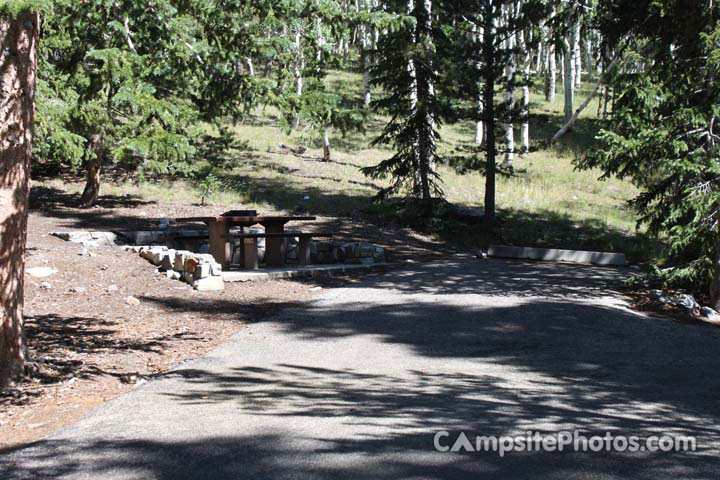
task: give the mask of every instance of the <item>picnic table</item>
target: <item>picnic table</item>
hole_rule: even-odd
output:
[[[259,224],[265,228],[265,232],[272,235],[266,236],[265,262],[270,267],[279,267],[285,264],[285,256],[283,251],[285,225],[290,222],[301,221],[312,221],[317,219],[313,216],[256,216],[210,216],[177,218],[175,222],[202,222],[208,225],[210,252],[223,269],[229,269],[232,254],[230,228],[238,226],[244,228]]]

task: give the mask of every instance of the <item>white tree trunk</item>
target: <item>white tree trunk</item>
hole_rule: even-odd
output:
[[[522,143],[521,148],[521,158],[526,158],[529,152],[530,142],[529,116],[530,100],[530,80],[531,66],[530,68],[531,58],[530,54],[528,51],[526,59],[523,78],[522,95],[522,108],[521,113],[522,117],[521,132],[521,139]]]
[[[299,98],[303,95],[304,87],[303,73],[304,65],[304,56],[302,50],[302,32],[300,27],[298,27],[295,33],[295,54],[294,69],[293,69],[296,82],[296,94]],[[292,128],[294,129],[298,128],[300,120],[299,114],[297,114],[293,117]]]
[[[546,99],[550,104],[554,103],[556,96],[557,70],[555,46],[550,46],[548,53],[548,77],[547,81],[548,83],[546,93]]]
[[[328,128],[326,126],[323,131],[323,161],[327,162],[331,161],[331,148],[329,138]]]
[[[515,81],[515,60],[514,55],[511,55],[505,68],[506,85],[505,98],[505,103],[509,114],[514,109],[515,103],[514,97],[516,84]],[[514,132],[514,126],[512,121],[503,124],[506,151],[503,166],[512,169],[513,167],[515,149]],[[515,46],[515,35],[513,33],[508,37],[507,44],[508,49],[513,49]]]
[[[575,84],[573,63],[572,46],[566,39],[564,42],[564,57],[563,61],[564,69],[564,121],[568,122],[571,118],[573,114],[574,92]]]
[[[413,114],[417,111],[418,97],[418,91],[417,74],[413,58],[409,58],[407,67],[409,76],[411,80],[410,90],[409,94],[410,110],[411,114]],[[419,149],[419,144],[417,134],[413,140],[413,154],[414,158],[413,162],[415,171],[413,177],[413,192],[415,195],[419,195],[421,190],[419,172],[419,164],[420,160]],[[415,0],[408,0],[407,7],[408,14],[412,14],[415,8]],[[413,36],[413,42],[416,41],[414,34]]]
[[[573,35],[572,33],[573,47],[574,73],[575,85],[578,87],[582,84],[582,61],[580,37],[580,23],[578,19],[574,25]]]
[[[586,99],[551,139],[551,143],[556,141],[566,133],[571,130],[580,114],[585,109],[607,81],[608,73],[599,78],[591,93]],[[616,57],[607,68],[606,72],[612,72],[616,64],[620,61],[620,57]]]

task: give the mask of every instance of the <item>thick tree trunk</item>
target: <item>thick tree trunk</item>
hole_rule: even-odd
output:
[[[22,13],[16,19],[0,18],[0,130],[0,386],[4,386],[14,381],[23,374],[26,357],[26,348],[23,330],[23,299],[30,165],[33,136],[34,102],[37,68],[37,49],[40,20],[38,14]]]
[[[94,134],[90,140],[89,149],[91,153],[90,158],[86,164],[87,174],[85,187],[82,195],[80,199],[80,205],[83,207],[89,207],[94,205],[97,201],[100,193],[101,177],[102,151],[101,143],[102,142],[100,134]]]

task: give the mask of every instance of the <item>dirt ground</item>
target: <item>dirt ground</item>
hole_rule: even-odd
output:
[[[222,213],[230,207],[196,205],[180,202],[150,202],[131,197],[102,196],[96,208],[80,209],[73,206],[77,198],[57,188],[33,185],[28,236],[27,268],[50,267],[58,272],[44,279],[26,275],[25,310],[30,362],[27,379],[17,386],[0,391],[0,451],[26,444],[74,422],[90,409],[165,372],[187,359],[203,355],[235,334],[255,319],[274,315],[282,309],[311,298],[321,290],[356,279],[330,279],[307,282],[280,281],[263,283],[227,284],[224,292],[200,293],[181,282],[169,279],[137,255],[118,248],[97,248],[84,252],[81,244],[63,241],[49,234],[54,231],[94,230],[132,230],[157,228],[157,219]],[[321,217],[313,224],[302,225],[304,230],[331,230],[341,239],[367,240],[386,247],[394,261],[416,261],[442,258],[450,253],[431,240],[394,226],[369,225],[358,219]]]

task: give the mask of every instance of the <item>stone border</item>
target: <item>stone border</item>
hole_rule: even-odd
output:
[[[198,291],[218,291],[224,289],[224,284],[221,267],[210,254],[203,254],[182,250],[175,250],[162,246],[125,246],[126,250],[135,252],[158,267],[160,271],[165,271],[168,278],[185,281]]]
[[[626,266],[628,262],[624,253],[599,252],[541,248],[506,246],[490,246],[488,253],[488,257],[505,258],[527,259],[547,261],[557,261],[584,264],[591,264],[605,266]]]

